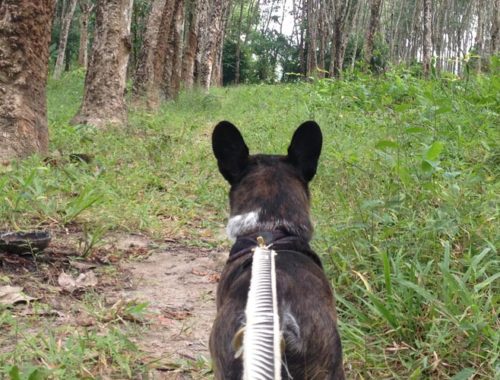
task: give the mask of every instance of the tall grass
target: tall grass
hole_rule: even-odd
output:
[[[500,78],[494,75],[461,80],[456,78],[428,81],[417,79],[402,70],[377,78],[358,75],[342,81],[322,80],[307,84],[245,86],[216,89],[209,94],[185,93],[175,102],[164,105],[157,113],[132,108],[126,128],[102,130],[67,124],[78,108],[82,89],[82,72],[69,73],[63,80],[49,84],[49,114],[51,137],[50,161],[35,157],[0,168],[0,228],[30,228],[42,225],[81,225],[98,230],[141,230],[156,236],[176,237],[188,244],[213,246],[226,243],[222,231],[227,213],[227,187],[217,170],[210,146],[210,133],[216,122],[226,118],[240,127],[252,152],[285,153],[294,129],[305,119],[316,118],[324,132],[324,146],[317,177],[312,183],[313,211],[317,231],[312,245],[321,253],[336,293],[346,364],[350,378],[371,379],[483,379],[499,377],[499,262],[497,249],[499,241],[498,211],[500,188],[498,178],[500,150],[499,106]],[[91,154],[92,163],[70,160],[70,154]]]

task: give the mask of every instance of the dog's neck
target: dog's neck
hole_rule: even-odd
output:
[[[281,230],[265,231],[260,231],[247,235],[239,236],[235,241],[231,249],[228,260],[228,264],[244,257],[248,259],[248,255],[252,253],[254,249],[259,243],[258,238],[262,238],[265,245],[278,252],[291,251],[300,253],[309,257],[322,269],[321,261],[315,252],[311,248],[308,241],[296,235],[291,235],[285,231],[280,229]]]
[[[311,239],[313,231],[312,225],[309,219],[306,211],[295,210],[295,214],[293,218],[285,218],[275,217],[266,212],[261,209],[242,213],[236,215],[232,215],[229,219],[226,230],[228,236],[231,240],[235,240],[239,237],[256,233],[260,231],[282,231],[286,234],[292,236],[296,236],[307,242]],[[302,218],[297,217],[302,213]]]

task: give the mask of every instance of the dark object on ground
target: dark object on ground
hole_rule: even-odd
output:
[[[51,240],[51,236],[49,232],[45,231],[32,231],[30,232],[0,232],[0,251],[19,254],[36,252],[44,250],[49,244]]]

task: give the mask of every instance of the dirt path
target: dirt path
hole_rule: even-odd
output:
[[[31,336],[44,335],[46,326],[64,331],[55,333],[62,342],[73,331],[89,328],[105,333],[109,325],[122,330],[129,339],[136,343],[140,351],[134,359],[150,368],[149,373],[134,373],[132,378],[143,380],[182,379],[211,379],[208,346],[209,334],[215,314],[215,295],[218,277],[227,255],[226,250],[217,251],[183,246],[177,243],[158,243],[141,234],[117,234],[106,239],[106,243],[97,250],[99,260],[77,261],[76,247],[80,232],[57,235],[50,249],[34,258],[30,256],[21,256],[0,252],[0,278],[9,284],[19,286],[36,301],[30,304],[18,304],[13,311],[20,319],[23,315],[39,315],[35,323],[28,323]],[[95,273],[97,285],[70,293],[63,290],[58,278],[62,273],[67,273],[70,278],[75,278],[84,273]],[[139,320],[128,323],[121,323],[130,318],[129,314],[120,314],[118,305],[142,305],[148,305],[141,311]],[[0,337],[0,353],[12,351],[18,343],[15,335]],[[93,297],[103,303],[95,306],[101,312],[89,313],[89,305],[85,305],[84,296],[87,291],[96,293]],[[103,368],[103,379],[114,378],[108,368]],[[37,312],[42,301],[49,312]],[[99,264],[100,259],[107,264]]]
[[[207,368],[209,334],[215,314],[215,293],[218,277],[227,253],[171,245],[164,250],[154,253],[143,261],[122,264],[122,268],[130,273],[131,288],[116,292],[114,296],[128,300],[148,303],[148,318],[151,324],[133,339],[152,361],[156,362],[157,369],[150,375],[154,379],[178,379],[205,378],[202,373],[196,372],[202,368],[189,368],[198,365]]]

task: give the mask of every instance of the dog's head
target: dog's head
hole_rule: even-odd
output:
[[[290,234],[309,240],[312,234],[312,227],[309,217],[309,195],[308,184],[315,175],[322,145],[322,135],[318,124],[313,121],[304,122],[294,133],[287,155],[250,155],[249,150],[239,130],[231,122],[223,121],[215,127],[212,137],[213,150],[221,173],[231,186],[230,195],[230,218],[228,226],[228,235],[233,238],[259,231],[280,229]]]

